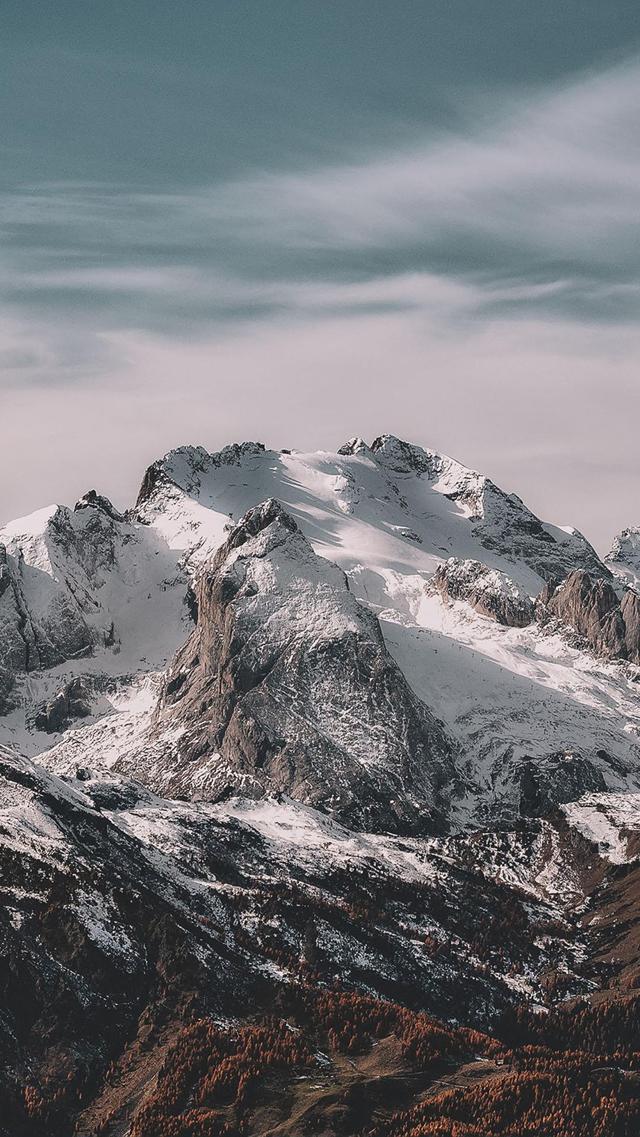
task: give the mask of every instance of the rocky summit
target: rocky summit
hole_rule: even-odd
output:
[[[217,453],[185,445],[151,463],[132,507],[120,511],[97,489],[0,528],[0,1051],[0,1134],[21,1137],[189,1137],[281,1134],[484,1135],[483,1108],[498,1134],[513,1097],[530,1093],[551,1118],[569,1078],[596,1113],[609,1100],[637,1103],[640,857],[640,530],[626,529],[603,560],[582,534],[538,519],[517,496],[449,457],[384,434],[370,442],[351,438],[335,452],[274,451],[257,442],[233,443]]]
[[[146,778],[166,795],[214,800],[237,791],[260,797],[283,793],[361,828],[426,832],[441,825],[456,778],[453,744],[445,729],[413,691],[386,647],[377,616],[351,593],[345,572],[315,553],[293,518],[272,498],[247,512],[198,578],[197,624],[189,640],[173,661],[162,684],[152,737],[158,738],[158,767],[147,767]],[[178,734],[168,764],[162,742],[167,735]],[[127,759],[127,771],[137,770],[136,755]]]

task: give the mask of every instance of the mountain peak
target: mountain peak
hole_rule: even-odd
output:
[[[231,531],[225,545],[220,552],[221,558],[230,550],[239,547],[251,538],[257,536],[271,526],[275,524],[291,533],[299,533],[299,528],[293,517],[285,511],[280,502],[273,498],[269,498],[248,511]]]
[[[336,451],[340,455],[345,456],[361,454],[367,454],[371,453],[371,449],[363,439],[358,436],[353,436]]]
[[[355,436],[336,452],[269,451],[259,442],[234,443],[210,454],[203,446],[180,446],[154,462],[145,475],[138,510],[121,517],[104,496],[89,490],[72,511],[55,506],[0,532],[7,548],[0,583],[0,645],[16,678],[11,699],[15,706],[24,692],[21,730],[31,752],[33,715],[78,675],[111,676],[129,684],[131,674],[165,668],[199,616],[199,635],[216,589],[222,590],[215,603],[239,634],[255,623],[252,644],[266,643],[278,658],[297,658],[305,642],[340,657],[342,637],[361,637],[380,661],[397,650],[397,667],[435,717],[466,736],[466,724],[457,725],[435,679],[447,662],[438,642],[443,625],[459,636],[469,619],[473,633],[497,640],[497,632],[477,629],[473,623],[483,612],[505,627],[525,628],[532,619],[533,601],[546,580],[560,581],[577,568],[606,579],[607,570],[584,539],[542,522],[514,495],[451,458],[386,434],[369,445]],[[498,808],[507,812],[517,809],[519,754],[537,754],[554,731],[534,732],[524,716],[513,743],[514,767]],[[587,734],[626,768],[636,737],[627,731],[614,745],[596,722]],[[465,667],[483,683],[481,657],[468,658]],[[636,627],[637,612],[627,600],[624,614],[627,625]],[[374,752],[378,720],[372,718],[366,744]],[[539,659],[535,620],[527,650]],[[313,708],[327,684],[317,675],[318,690],[309,697]],[[205,739],[207,760],[213,760],[217,744]],[[482,728],[469,745],[486,746]],[[524,667],[511,644],[513,670]],[[51,666],[65,668],[64,675],[48,675]],[[588,757],[595,747],[582,743]],[[237,658],[249,659],[248,646]],[[554,736],[553,750],[564,742]]]
[[[251,441],[228,444],[217,452],[210,453],[202,445],[183,445],[172,449],[151,464],[145,472],[136,502],[136,511],[144,506],[160,487],[173,484],[188,492],[198,492],[203,476],[219,467],[240,465],[246,457],[262,455],[267,451],[263,443]]]
[[[618,577],[622,577],[626,584],[640,591],[640,527],[627,527],[616,536],[610,551],[605,559],[609,566]]]
[[[78,512],[86,509],[97,509],[115,521],[124,521],[124,515],[117,510],[106,496],[97,493],[96,489],[91,489],[78,500],[74,507],[74,512]]]
[[[214,800],[231,792],[260,796],[283,793],[362,827],[431,832],[442,827],[443,787],[455,785],[451,746],[443,727],[411,690],[387,649],[377,617],[353,596],[344,573],[334,564],[317,555],[294,520],[276,499],[268,499],[246,513],[199,577],[197,627],[168,672],[158,710],[153,758],[146,757],[143,777],[160,793]],[[174,739],[169,751],[162,740]],[[126,761],[121,772],[133,772]]]
[[[377,460],[382,460],[393,470],[399,472],[412,472],[433,474],[437,471],[440,458],[435,452],[407,442],[391,434],[384,434],[375,438],[371,445],[371,452],[376,456]]]

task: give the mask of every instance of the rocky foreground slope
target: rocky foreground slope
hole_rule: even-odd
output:
[[[369,446],[355,438],[335,453],[301,454],[244,443],[214,453],[183,447],[148,468],[135,507],[123,514],[93,490],[71,508],[52,507],[0,529],[0,815],[2,1124],[10,1134],[117,1134],[350,1133],[404,1125],[395,1114],[424,1100],[443,1073],[459,1070],[463,1092],[490,1075],[497,1093],[507,1047],[538,1039],[534,1019],[515,1029],[514,1008],[532,1002],[540,1010],[578,998],[626,1004],[637,984],[640,826],[640,625],[633,529],[621,535],[605,564],[580,533],[543,523],[516,497],[451,459],[384,435]],[[244,1059],[259,1037],[233,1033],[249,1014],[265,1015],[276,1006],[282,1018],[260,1039],[283,1059],[250,1076]],[[189,1066],[188,1047],[239,1070],[225,1090]],[[603,1055],[616,1049],[614,1027],[593,1026]],[[304,1102],[294,1087],[299,1077],[326,1087]],[[364,1108],[387,1061],[396,1077]],[[281,1030],[298,1031],[305,1047],[291,1052]],[[460,1027],[490,1032],[492,1039],[454,1033]],[[579,1051],[561,1023],[552,1030]],[[599,1087],[595,1057],[586,1080]]]

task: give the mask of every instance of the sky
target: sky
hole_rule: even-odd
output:
[[[488,474],[550,522],[576,525],[604,552],[617,530],[640,521],[640,114],[640,8],[632,0],[231,0],[2,0],[0,15],[0,523],[54,501],[70,504],[92,487],[124,506],[133,502],[145,465],[174,445],[190,442],[212,448],[251,438],[277,448],[335,449],[350,436],[392,433],[452,455]]]

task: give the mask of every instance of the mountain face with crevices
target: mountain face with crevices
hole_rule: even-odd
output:
[[[44,676],[66,666],[74,671],[75,661],[87,660],[86,669],[91,673],[93,660],[124,653],[129,662],[147,659],[181,636],[186,579],[173,555],[156,533],[125,518],[102,496],[91,490],[71,508],[52,505],[0,528],[0,629],[1,665],[6,685],[4,709],[23,702],[19,683],[27,676]],[[165,604],[167,592],[175,594],[175,605]]]
[[[0,1132],[5,1137],[124,1134],[139,1127],[148,1135],[225,1120],[225,1113],[193,1115],[188,1096],[157,1097],[158,1078],[175,1053],[202,1063],[202,1048],[189,1052],[190,1032],[214,1027],[231,1046],[240,1028],[279,1022],[287,1035],[301,1030],[300,1006],[310,1006],[318,1030],[327,997],[347,1005],[364,994],[369,1002],[354,1007],[359,1022],[365,1009],[379,1043],[381,1064],[362,1074],[362,1089],[375,1091],[377,1106],[389,1117],[477,1055],[507,1053],[508,1027],[519,1004],[533,1000],[539,1012],[610,984],[614,991],[632,990],[637,975],[624,938],[607,945],[598,922],[611,919],[605,895],[629,912],[629,865],[608,864],[566,818],[522,823],[516,832],[479,832],[426,840],[359,833],[285,797],[260,802],[246,798],[216,805],[169,800],[114,772],[81,770],[61,778],[0,748],[0,863],[4,903],[0,917],[2,1017],[0,1021]],[[456,1022],[483,1034],[462,1035],[459,1051],[435,1053],[427,1063],[409,1049],[387,1085],[383,1038],[375,1016],[403,1015],[441,1040]],[[342,1089],[340,1050],[330,1034],[316,1036],[311,1071],[327,1088],[317,1101],[317,1121],[337,1136],[343,1130],[330,1102]],[[268,1070],[245,1102],[232,1087],[212,1105],[249,1120],[273,1084]],[[301,1071],[276,1071],[283,1121],[303,1133],[291,1093]],[[358,1051],[351,1050],[351,1070],[359,1069]],[[495,1069],[478,1065],[483,1077]]]
[[[640,841],[640,594],[634,570],[634,529],[623,532],[605,563],[580,533],[538,520],[518,497],[448,457],[384,434],[369,444],[353,438],[336,452],[273,451],[250,441],[210,453],[202,447],[179,447],[148,467],[135,505],[123,512],[93,489],[71,508],[52,506],[0,529],[0,1044],[0,1135],[39,1137],[196,1133],[350,1132],[353,1093],[377,1103],[371,1126],[430,1095],[442,1074],[485,1081],[487,1056],[502,1053],[526,1004],[552,1019],[556,1006],[631,999],[638,984],[636,875]],[[240,1030],[273,1029],[273,1007],[284,1031],[308,1040],[310,1069],[272,1072],[249,1095],[228,1088],[217,1098],[181,1067],[187,1040],[204,1031],[229,1062]],[[407,1031],[441,1040],[440,1066],[421,1065]],[[366,1013],[373,1033],[364,1058],[349,1048]],[[310,1105],[297,1095],[309,1072],[327,1084]],[[383,1052],[395,1055],[396,1083],[379,1085]],[[339,1057],[343,1028],[352,1065]],[[334,1016],[357,1006],[351,1026]]]
[[[429,832],[443,827],[446,808],[456,784],[455,745],[427,707],[418,699],[388,651],[376,616],[353,596],[343,570],[316,555],[293,519],[273,498],[248,511],[201,574],[197,594],[197,627],[172,663],[164,681],[153,732],[158,738],[158,763],[146,766],[144,778],[165,795],[214,800],[238,792],[260,796],[284,793],[363,829]],[[167,758],[161,741],[172,731],[179,735]],[[126,762],[126,772],[137,772],[135,755]]]
[[[585,572],[577,570],[568,575],[558,587],[547,586],[542,598],[549,611],[581,635],[597,653],[605,657],[626,659],[636,664],[640,663],[640,594],[631,588],[625,588],[620,597],[609,582],[599,579],[593,579]]]

